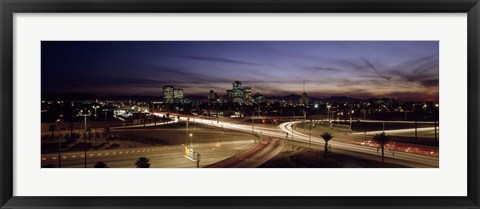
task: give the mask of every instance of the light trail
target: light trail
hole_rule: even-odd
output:
[[[388,159],[395,160],[396,163],[414,167],[439,167],[439,162],[438,157],[428,156],[411,153],[401,152],[395,152],[395,156],[385,155],[386,160]],[[377,149],[375,148],[352,144],[335,141],[330,141],[329,143],[333,148],[347,151],[350,155],[357,156],[357,153],[373,156],[380,158],[381,153],[377,153]],[[262,135],[286,139],[286,133],[292,133],[292,125],[295,123],[299,123],[302,121],[297,121],[293,122],[288,122],[280,124],[277,128],[255,127],[255,133]],[[251,125],[238,124],[214,120],[198,117],[195,118],[195,123],[227,129],[235,130],[252,133]],[[308,143],[309,139],[308,135],[293,130],[294,136],[294,141],[299,142]],[[311,138],[311,144],[324,145],[323,139],[313,136]],[[186,116],[179,116],[180,121],[184,121],[191,120],[192,117]],[[342,137],[341,135],[336,137]],[[289,137],[287,140],[292,138]]]

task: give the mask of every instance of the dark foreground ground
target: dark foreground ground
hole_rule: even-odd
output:
[[[293,151],[286,151],[282,152],[278,155],[260,166],[260,168],[382,168],[381,158],[377,161],[367,160],[346,155],[336,153],[332,152],[328,152],[327,158],[327,162],[328,163],[324,164],[324,152],[310,149],[311,150]],[[385,163],[384,168],[406,168],[405,166],[394,164],[389,163]]]

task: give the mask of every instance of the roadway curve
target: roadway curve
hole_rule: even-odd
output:
[[[399,164],[412,167],[439,167],[438,157],[428,156],[411,153],[397,151],[393,154],[385,154],[386,162],[389,162]],[[355,156],[367,158],[371,159],[371,156],[374,156],[378,160],[381,153],[377,153],[377,148],[364,146],[332,140],[328,143],[335,149],[340,149],[340,152]],[[293,137],[295,141],[306,142],[308,143],[309,137],[308,135],[293,130]],[[279,126],[283,131],[288,133],[292,133],[292,125],[295,123],[299,123],[302,121],[297,121],[295,122],[288,122],[280,124]],[[311,138],[311,144],[324,145],[323,139],[313,136]],[[335,137],[349,137],[345,135],[340,136]],[[370,157],[365,157],[365,155],[370,155]]]
[[[402,152],[395,152],[395,154],[389,155],[386,151],[385,162],[394,163],[411,167],[439,167],[439,157],[421,155],[412,153]],[[280,138],[286,138],[286,133],[290,134],[288,139],[298,142],[307,143],[309,142],[309,136],[293,130],[293,140],[292,137],[292,125],[295,123],[299,123],[302,121],[296,121],[292,122],[281,123],[277,128],[263,127],[254,127],[254,132],[259,135]],[[366,159],[380,160],[381,153],[378,153],[376,148],[370,147],[335,141],[335,139],[329,142],[329,143],[335,150],[337,152]],[[196,117],[195,122],[200,124],[241,131],[248,132],[253,132],[252,127],[253,126],[226,122]],[[312,136],[310,141],[314,145],[324,145],[323,139]],[[184,121],[191,120],[191,117],[187,116],[180,116],[179,120]],[[347,136],[335,136],[338,137],[349,137]]]
[[[261,141],[263,142],[258,143],[253,147],[246,151],[241,154],[233,156],[222,161],[217,162],[204,167],[211,168],[254,168],[258,167],[274,157],[279,154],[282,150],[284,146],[283,142],[278,139],[270,140],[272,139],[265,139]]]

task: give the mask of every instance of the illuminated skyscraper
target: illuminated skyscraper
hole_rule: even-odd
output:
[[[163,99],[164,103],[173,103],[174,101],[174,90],[173,86],[164,86],[163,89]]]
[[[184,97],[183,93],[183,89],[174,89],[174,93],[173,100],[175,103],[183,103],[183,99]]]
[[[184,97],[183,93],[183,89],[176,89],[172,86],[164,86],[163,89],[163,99],[164,103],[183,103],[183,99]]]
[[[233,102],[242,104],[242,102],[243,104],[245,99],[244,95],[244,91],[242,85],[240,81],[236,81],[233,83],[232,94],[232,98]]]
[[[252,103],[252,90],[251,86],[245,86],[244,89],[245,103],[250,103],[248,104]]]

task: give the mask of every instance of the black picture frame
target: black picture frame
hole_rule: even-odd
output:
[[[1,14],[1,51],[0,61],[1,65],[0,106],[1,125],[0,130],[1,137],[0,150],[1,159],[0,168],[0,208],[188,208],[372,208],[479,208],[479,148],[478,138],[480,130],[478,122],[479,116],[479,54],[479,20],[480,6],[478,0],[343,0],[222,0],[92,0],[86,1],[70,0],[0,0]],[[15,107],[13,103],[13,13],[93,13],[115,13],[119,12],[134,13],[152,13],[156,12],[167,13],[205,12],[220,13],[255,13],[261,12],[270,13],[344,13],[468,13],[468,180],[468,195],[464,197],[313,197],[154,197],[27,197],[13,196],[13,120],[13,111]]]

